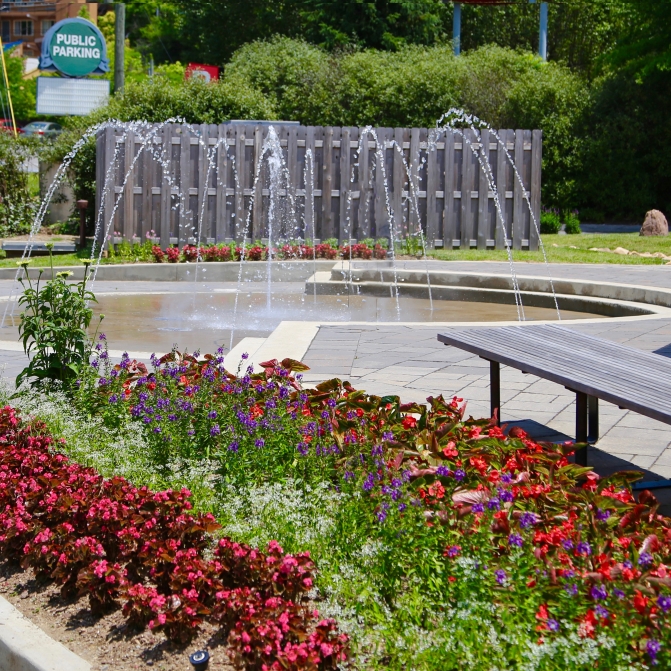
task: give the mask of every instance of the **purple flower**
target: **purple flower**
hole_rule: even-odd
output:
[[[457,469],[454,474],[455,480],[460,481],[464,479],[466,474],[465,473],[462,469]]]
[[[531,512],[524,512],[520,517],[520,526],[524,529],[526,529],[537,524],[538,520],[537,515]]]
[[[244,353],[243,353],[241,357],[243,360],[247,360],[249,356],[250,355],[246,352]]]
[[[376,514],[377,518],[380,523],[384,522],[387,516],[387,515],[386,511],[382,510]]]
[[[642,552],[639,556],[638,562],[640,566],[646,567],[653,563],[653,558],[651,554],[647,552]]]
[[[239,449],[239,442],[236,440],[231,443],[228,447],[229,451],[233,451],[231,452],[237,453]]]
[[[382,440],[385,441],[393,441],[394,437],[393,432],[391,432],[387,431],[382,434]]]
[[[484,504],[479,502],[472,505],[472,512],[477,514],[480,513],[484,512]]]
[[[661,649],[661,644],[657,641],[653,639],[649,639],[646,646],[646,650],[649,656],[652,665],[656,665],[658,662],[656,658],[658,653]]]
[[[522,547],[524,542],[522,537],[518,534],[514,533],[509,536],[508,541],[509,545],[511,546],[518,547]]]
[[[499,569],[494,572],[494,573],[496,580],[496,581],[499,585],[503,585],[506,581],[507,577],[506,573],[503,569]]]
[[[353,472],[351,471],[345,471],[344,476],[345,481],[349,481],[353,479],[355,477]]]
[[[577,595],[578,591],[578,589],[577,584],[573,583],[574,584],[568,584],[564,586],[565,591],[571,596],[573,596]]]
[[[192,429],[187,431],[187,435],[191,436],[195,435],[195,430]]]
[[[215,419],[217,416],[217,412],[213,410],[214,411],[210,411],[207,416],[209,420],[210,419]]]
[[[623,561],[622,564],[624,568],[629,569],[633,568],[633,565],[631,561],[627,559],[628,560]]]
[[[598,509],[596,513],[596,516],[599,521],[604,521],[608,520],[611,515],[611,511],[609,510],[602,510]]]
[[[583,541],[578,543],[576,550],[577,554],[585,556],[591,555],[592,551],[590,544],[587,542]]]
[[[548,629],[553,632],[557,632],[559,630],[560,626],[558,621],[554,619],[548,619],[546,624],[547,624]]]
[[[327,401],[327,405],[331,408],[337,407],[336,406],[337,404],[335,400],[336,399],[330,398]]]
[[[447,477],[451,474],[451,472],[448,467],[442,466],[438,466],[436,470],[436,475],[440,476]]]
[[[514,496],[512,492],[508,490],[504,489],[500,489],[497,491],[499,499],[503,502],[506,503],[512,502],[514,500]]]
[[[306,443],[302,442],[297,445],[297,451],[303,456],[304,456],[308,453],[309,449],[309,445]]]
[[[605,586],[601,585],[595,585],[591,587],[590,593],[591,597],[595,600],[600,600],[598,599],[604,600],[607,598],[608,594]]]
[[[118,397],[116,394],[112,394],[109,398],[109,403],[112,404],[117,403],[118,399]]]
[[[383,446],[381,445],[374,445],[372,449],[371,450],[371,456],[375,457],[376,456],[382,456],[383,452]]]
[[[513,479],[511,475],[508,473],[506,473],[501,476],[501,482],[504,484],[508,484],[512,483]]]
[[[363,487],[364,491],[371,491],[374,485],[374,478],[372,473],[369,473],[365,480],[363,484]]]
[[[603,606],[599,603],[594,609],[594,611],[600,618],[605,619],[609,616],[608,610]]]
[[[500,508],[500,504],[499,499],[495,498],[491,498],[487,503],[487,507],[491,510],[499,510]]]
[[[218,424],[214,424],[210,429],[210,435],[213,436],[220,434],[220,428]]]
[[[661,610],[666,614],[671,608],[671,597],[667,595],[660,595],[657,600],[657,603]]]
[[[405,503],[400,503],[398,506],[398,508],[399,512],[403,512],[406,508],[407,507]]]
[[[262,438],[255,440],[255,446],[258,448],[260,448],[264,447],[265,443],[264,439],[260,439]]]
[[[321,413],[322,420],[323,419],[327,419],[331,416],[330,415],[329,411],[325,410]]]
[[[625,593],[621,590],[617,588],[616,588],[612,590],[613,597],[614,596],[620,600],[624,599],[625,595]]]
[[[459,554],[460,550],[461,549],[457,546],[450,546],[447,551],[447,555],[448,557],[453,558]]]

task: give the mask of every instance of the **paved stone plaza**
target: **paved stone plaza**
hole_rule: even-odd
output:
[[[437,342],[436,337],[439,327],[422,324],[387,325],[342,323],[320,326],[302,359],[311,367],[304,380],[311,384],[334,376],[350,380],[354,386],[379,395],[396,394],[406,401],[424,401],[428,395],[458,395],[468,401],[468,413],[485,417],[489,412],[489,364],[478,357]],[[635,466],[647,471],[647,478],[671,478],[671,427],[600,401],[600,440],[589,458],[607,471]],[[561,386],[502,366],[502,421],[521,425],[539,439],[568,440],[575,434],[574,395]],[[671,318],[647,319],[630,318],[616,321],[606,320],[571,323],[570,328],[665,356],[671,356]],[[595,265],[554,265],[550,266],[553,277],[645,286],[671,288],[671,267],[659,266]],[[95,287],[98,292],[129,292],[133,293],[210,291],[222,288],[217,283],[163,282],[100,282]],[[6,335],[0,335],[0,359],[6,377],[12,380],[25,364],[26,358]],[[508,263],[450,262],[443,265],[450,270],[506,274],[509,270]],[[537,264],[515,264],[518,275],[547,276],[547,268]],[[9,294],[12,282],[1,281],[0,296]],[[282,358],[282,350],[272,354]]]

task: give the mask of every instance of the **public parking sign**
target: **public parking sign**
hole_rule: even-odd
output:
[[[57,23],[47,32],[42,43],[42,48],[39,66],[40,70],[56,70],[68,77],[83,77],[93,74],[103,74],[109,71],[109,65],[105,40],[100,30],[90,21],[79,18],[64,19]]]

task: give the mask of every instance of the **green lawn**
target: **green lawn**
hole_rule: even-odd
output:
[[[620,247],[633,251],[654,253],[659,252],[671,257],[671,236],[663,237],[642,237],[635,233],[616,234],[545,235],[542,238],[549,263],[604,263],[627,264],[655,264],[666,263],[663,259],[640,257],[590,251],[588,250],[593,247],[614,249]],[[446,260],[489,260],[496,261],[507,260],[506,250],[471,250],[434,250],[430,255],[436,258]],[[513,250],[513,256],[516,261],[535,262],[543,262],[542,251],[533,252]]]

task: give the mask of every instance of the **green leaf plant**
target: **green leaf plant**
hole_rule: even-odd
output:
[[[97,302],[94,293],[87,288],[90,262],[85,262],[84,278],[80,282],[70,283],[66,280],[73,272],[65,271],[54,274],[52,249],[47,245],[51,260],[51,279],[42,283],[43,270],[39,271],[37,280],[33,283],[27,271],[30,260],[23,260],[18,263],[27,276],[19,279],[23,288],[23,293],[18,302],[23,309],[19,326],[19,336],[25,352],[30,359],[28,364],[16,378],[17,389],[26,381],[33,387],[49,388],[58,386],[67,391],[90,360],[93,342],[88,333],[93,314],[89,302]],[[98,326],[105,316],[101,315]]]

